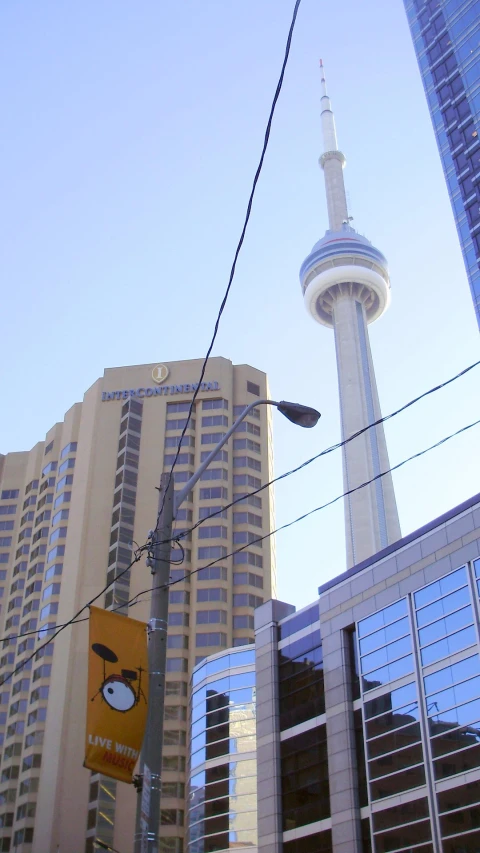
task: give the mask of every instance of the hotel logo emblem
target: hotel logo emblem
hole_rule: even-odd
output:
[[[164,364],[159,364],[153,368],[152,373],[152,378],[155,383],[160,384],[164,382],[167,378],[169,374],[169,368]]]

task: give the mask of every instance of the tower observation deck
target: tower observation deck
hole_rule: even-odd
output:
[[[383,314],[390,302],[390,284],[386,258],[366,238],[358,234],[349,223],[343,174],[346,158],[338,149],[334,118],[326,88],[323,64],[320,61],[322,90],[321,115],[324,150],[319,162],[324,174],[329,222],[329,230],[315,245],[301,266],[300,279],[306,309],[317,322],[334,330],[343,441],[380,418],[381,414],[368,333],[368,325]],[[391,474],[377,477],[390,468],[383,424],[366,431],[343,447],[343,469],[344,491],[348,493],[344,505],[348,567],[358,563],[400,538],[400,528]],[[357,487],[376,477],[374,482],[362,488]]]

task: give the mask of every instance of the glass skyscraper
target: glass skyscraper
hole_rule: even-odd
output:
[[[438,145],[451,201],[478,322],[480,327],[480,66],[480,5],[478,0],[404,0],[405,6]]]

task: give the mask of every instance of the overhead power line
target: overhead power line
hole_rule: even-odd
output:
[[[238,548],[226,555],[218,558],[205,565],[189,572],[182,578],[171,581],[163,587],[168,588],[184,581],[188,577],[227,559],[255,544],[264,541],[279,532],[286,529],[327,508],[351,494],[366,487],[387,474],[399,469],[408,463],[423,456],[461,434],[476,426],[480,425],[480,419],[465,426],[403,460],[385,471],[359,485],[312,509],[292,520]],[[83,621],[87,621],[88,617],[80,619],[78,617],[105,592],[110,584],[92,599],[71,619],[58,627],[56,633],[51,637],[1,682],[0,686],[6,682],[25,666],[42,648],[52,642],[59,633],[67,627]],[[118,610],[144,602],[149,599],[137,600],[143,595],[160,587],[150,587],[137,593],[127,602],[114,609]],[[35,631],[8,637],[0,638],[0,642],[24,637],[40,631]],[[137,550],[138,557],[130,564],[129,568],[140,559],[141,555]],[[141,550],[146,550],[144,545]]]
[[[480,360],[468,366],[448,380],[433,387],[419,395],[389,414],[364,427],[349,437],[323,450],[294,468],[274,478],[265,484],[241,497],[238,497],[219,509],[198,521],[191,527],[182,531],[179,536],[172,536],[171,540],[164,540],[158,544],[165,544],[169,541],[177,542],[192,532],[207,521],[219,515],[239,503],[244,502],[246,498],[254,496],[276,483],[296,473],[321,458],[345,446],[369,430],[387,421],[392,419],[423,399],[446,387],[480,365]]]
[[[191,401],[185,425],[182,431],[176,453],[170,471],[169,484],[178,459],[181,447],[205,373],[208,361],[216,339],[221,318],[227,302],[235,274],[238,259],[245,237],[248,224],[250,219],[254,197],[263,166],[269,142],[274,114],[282,87],[286,68],[290,52],[293,33],[301,0],[296,0],[286,42],[281,69],[269,114],[264,135],[264,139],[260,157],[254,177],[247,205],[244,221],[234,255],[227,286],[215,321],[213,334],[203,363],[199,379]],[[163,500],[158,514],[155,530],[158,530],[158,520],[163,508]]]
[[[480,419],[465,426],[441,439],[435,443],[414,454],[372,478],[353,488],[344,492],[327,502],[305,513],[291,521],[284,524],[266,534],[260,536],[223,557],[219,557],[206,565],[198,568],[189,572],[189,576],[195,574],[203,569],[208,568],[248,548],[256,543],[262,542],[279,532],[296,524],[314,514],[325,509],[346,497],[364,488],[388,474],[402,467],[409,462],[414,460],[441,446],[453,438],[480,424]],[[172,581],[165,586],[169,587],[183,581],[183,579]]]
[[[148,548],[145,544],[136,550],[134,558],[129,565],[123,570],[97,594],[84,605],[80,609],[70,620],[58,627],[53,635],[49,636],[48,640],[37,648],[10,673],[0,681],[0,687],[2,686],[19,672],[46,646],[50,643],[67,627],[76,621],[81,614],[103,595],[115,581],[121,577],[132,568],[132,566],[140,560],[143,552]],[[15,640],[32,632],[28,632],[24,634],[15,635]],[[3,637],[2,641],[14,639],[14,637]],[[41,628],[33,633],[39,634],[42,630]]]

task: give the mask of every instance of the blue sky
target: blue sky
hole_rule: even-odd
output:
[[[0,41],[4,70],[0,83],[3,108],[2,155],[0,160],[3,299],[0,326],[2,357],[0,384],[4,406],[0,429],[0,451],[29,449],[108,366],[202,357],[206,351],[240,230],[283,53],[294,0],[179,0],[175,2],[87,0],[80,4],[27,1],[1,5]],[[384,415],[478,359],[478,334],[449,201],[401,0],[330,3],[302,0],[289,63],[249,229],[214,353],[267,370],[273,395],[317,406],[324,416],[315,431],[302,432],[275,415],[275,466],[278,475],[339,439],[339,421],[333,334],[311,320],[303,307],[298,277],[299,266],[327,225],[322,176],[316,161],[321,153],[318,58],[324,59],[340,145],[348,160],[345,173],[352,223],[388,257],[392,284],[392,307],[369,331]],[[394,477],[403,533],[407,533],[478,491],[478,427],[398,472]],[[318,584],[344,569],[343,512],[339,504],[277,536],[278,596],[301,607],[315,596]],[[478,370],[393,420],[386,428],[392,465],[478,417]],[[337,452],[279,485],[275,494],[278,525],[342,493],[341,459]]]

